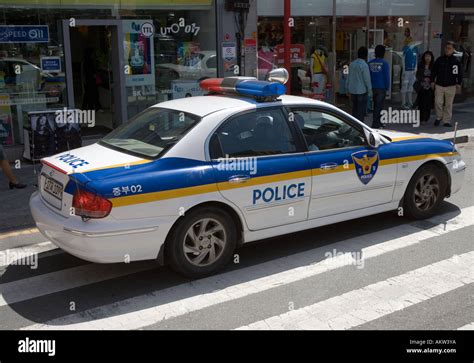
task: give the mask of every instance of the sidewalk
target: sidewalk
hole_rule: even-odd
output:
[[[34,226],[30,213],[28,203],[30,195],[35,191],[36,178],[34,166],[23,161],[21,170],[14,170],[20,181],[27,183],[28,187],[22,190],[9,190],[7,181],[3,175],[0,175],[0,233],[10,230],[17,230],[25,228],[30,228]],[[469,136],[470,143],[474,135],[474,99],[473,101],[455,105],[453,117],[453,123],[458,122],[458,136]],[[435,117],[433,115],[429,125],[414,128],[412,125],[392,124],[387,127],[389,129],[419,134],[441,139],[452,138],[454,134],[454,128],[448,129],[442,126],[436,127],[433,125]],[[370,125],[372,121],[372,117],[370,114],[366,121]],[[40,167],[36,163],[36,173],[39,173]]]
[[[434,126],[435,116],[434,110],[433,109],[431,119],[427,125],[421,125],[415,128],[413,125],[405,124],[388,124],[386,129],[425,135],[435,138],[445,139],[454,137],[454,124],[458,121],[457,137],[464,136],[468,136],[470,141],[474,136],[474,99],[468,99],[466,102],[454,105],[452,122],[453,128],[447,128],[441,125],[437,127]],[[365,122],[370,126],[372,122],[372,115],[369,115]],[[396,106],[391,106],[395,109],[396,109]]]
[[[34,226],[34,224],[30,214],[28,203],[30,195],[37,189],[33,184],[36,184],[36,179],[33,166],[22,162],[22,169],[15,169],[14,172],[18,179],[23,182],[28,184],[27,188],[19,190],[18,189],[10,190],[8,188],[8,182],[2,173],[0,176],[0,233],[7,230],[28,228]],[[36,165],[37,172],[39,173],[40,167]]]

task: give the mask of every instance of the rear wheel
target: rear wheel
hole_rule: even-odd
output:
[[[413,176],[407,188],[404,198],[404,214],[410,218],[415,219],[425,219],[435,215],[446,195],[448,183],[446,174],[440,167],[433,164],[427,164],[429,165],[422,166]]]
[[[237,230],[232,218],[226,212],[216,208],[201,208],[191,212],[183,217],[170,236],[168,250],[168,255],[172,268],[176,271],[186,276],[195,278],[209,275],[215,273],[221,269],[229,262],[236,247],[237,235]]]

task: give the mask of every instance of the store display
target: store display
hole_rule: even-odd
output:
[[[46,110],[42,111],[29,112],[28,115],[30,126],[24,128],[25,140],[23,157],[29,160],[38,160],[44,157],[50,156],[56,153],[77,148],[82,146],[82,141],[80,124],[75,122],[61,121],[61,118],[57,117],[58,113],[62,114],[65,110]]]

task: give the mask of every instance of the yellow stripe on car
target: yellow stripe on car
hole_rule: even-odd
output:
[[[199,186],[189,187],[150,193],[122,197],[111,199],[114,207],[121,207],[138,204],[170,199],[185,197],[194,195],[203,194],[226,190],[236,189],[272,183],[308,177],[349,171],[354,170],[354,164],[348,164],[347,166],[341,165],[333,169],[324,170],[320,169],[311,169],[300,171],[253,178],[242,184],[235,184],[228,182],[223,182],[215,184],[207,184]],[[411,162],[421,160],[458,155],[458,152],[447,152],[449,153],[431,154],[426,154],[414,156],[381,160],[379,164],[381,166],[389,165],[397,163]]]

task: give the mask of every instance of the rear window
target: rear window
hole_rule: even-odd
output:
[[[105,146],[108,146],[126,152],[147,158],[157,158],[161,156],[173,146],[192,128],[202,119],[198,116],[180,111],[160,108],[149,108],[115,130],[102,139],[100,143]]]

